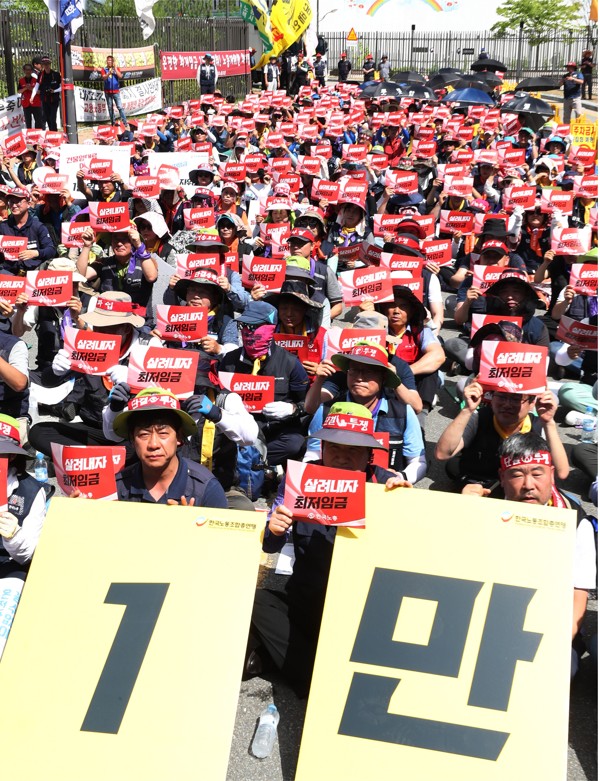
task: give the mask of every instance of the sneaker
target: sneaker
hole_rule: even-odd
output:
[[[573,411],[568,412],[565,418],[565,424],[569,426],[581,427],[584,415],[584,414],[575,410],[571,410]]]

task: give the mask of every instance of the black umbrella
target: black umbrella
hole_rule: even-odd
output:
[[[503,84],[503,80],[497,76],[494,72],[490,71],[483,71],[478,73],[477,74],[477,78],[485,82],[489,85],[493,87]]]
[[[554,115],[554,109],[546,102],[538,98],[533,97],[526,93],[516,93],[514,98],[501,106],[501,112],[506,113],[527,114],[536,115],[549,118]]]
[[[427,78],[421,74],[417,72],[409,70],[410,71],[405,71],[395,72],[394,75],[398,83],[423,84],[427,83]]]
[[[466,88],[468,89],[454,90],[439,101],[445,103],[450,103],[454,102],[464,105],[484,105],[491,106],[495,105],[494,100],[485,92],[481,90],[473,88]]]
[[[461,70],[456,68],[444,67],[445,68],[440,68],[437,72],[437,73],[442,74],[449,74],[456,73],[460,74]]]
[[[398,98],[404,95],[403,89],[399,84],[385,81],[381,82],[370,81],[361,86],[361,91],[358,97],[361,98],[376,98],[383,97]]]
[[[481,80],[473,77],[465,77],[454,83],[454,89],[458,90],[470,88],[474,88],[487,93],[494,89],[492,86]]]
[[[494,72],[497,71],[506,72],[509,68],[499,61],[494,59],[489,58],[484,60],[478,60],[471,65],[471,70],[478,71],[490,71]]]
[[[517,84],[516,90],[534,91],[541,90],[553,90],[561,88],[560,78],[549,75],[545,76],[541,76],[526,78]]]
[[[420,100],[436,100],[436,96],[433,90],[429,85],[423,84],[404,84],[402,87],[402,97],[409,97]]]
[[[457,72],[447,73],[441,73],[431,74],[427,85],[433,89],[440,89],[454,84],[462,79],[462,74]]]

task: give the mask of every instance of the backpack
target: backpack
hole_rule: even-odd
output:
[[[248,497],[251,501],[255,501],[260,497],[265,478],[265,472],[267,451],[265,442],[259,438],[255,445],[245,446],[238,446],[238,450],[236,466],[236,472],[234,484],[242,490]]]

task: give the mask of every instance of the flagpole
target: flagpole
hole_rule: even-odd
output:
[[[63,128],[67,134],[69,143],[78,144],[78,139],[75,99],[74,91],[72,61],[71,56],[71,44],[64,42],[63,36],[64,32],[63,28],[58,27],[60,40],[59,41],[60,67],[62,79],[62,114]]]

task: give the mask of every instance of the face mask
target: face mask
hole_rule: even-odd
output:
[[[250,331],[246,328],[242,328],[241,334],[243,346],[245,351],[250,358],[255,359],[266,355],[271,343],[276,329],[276,325],[267,324],[259,326],[255,331]]]

